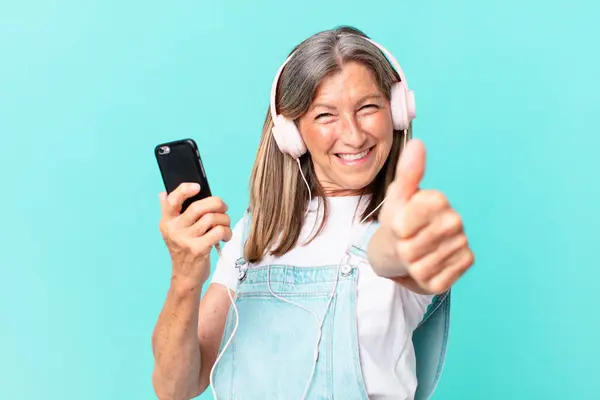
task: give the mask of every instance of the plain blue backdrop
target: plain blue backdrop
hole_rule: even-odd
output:
[[[0,399],[59,400],[153,399],[151,334],[169,283],[169,257],[158,230],[159,211],[158,194],[163,188],[152,150],[157,143],[187,137],[197,140],[214,192],[228,203],[233,221],[240,218],[248,199],[248,180],[268,102],[272,77],[293,46],[310,34],[345,23],[356,26],[387,47],[400,60],[416,97],[418,114],[413,133],[425,142],[429,154],[424,187],[442,190],[463,217],[476,257],[476,265],[455,288],[448,362],[434,399],[593,399],[599,397],[600,380],[596,378],[600,321],[595,305],[600,271],[597,254],[600,224],[599,203],[600,32],[599,2],[574,0],[536,1],[313,1],[157,2],[100,0],[22,1],[0,4],[0,162],[1,179],[0,276]]]

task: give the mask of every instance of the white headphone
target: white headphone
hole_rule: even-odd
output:
[[[294,121],[287,118],[280,114],[277,114],[276,105],[276,92],[279,79],[284,67],[293,56],[292,53],[284,62],[280,67],[273,81],[271,90],[270,101],[270,111],[273,122],[272,134],[281,152],[289,155],[296,159],[303,155],[308,150]],[[414,95],[413,91],[408,88],[407,82],[403,72],[399,64],[392,54],[380,44],[366,37],[360,36],[376,46],[385,54],[400,76],[401,80],[393,85],[391,91],[391,99],[390,104],[394,129],[397,130],[407,130],[411,121],[416,118],[416,111]]]

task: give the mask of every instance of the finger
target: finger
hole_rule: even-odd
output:
[[[163,214],[168,217],[173,218],[179,216],[182,208],[183,202],[187,199],[197,194],[200,190],[200,184],[189,182],[191,183],[182,183],[173,191],[167,196],[167,200],[168,201],[164,202]]]
[[[397,242],[396,253],[399,258],[408,264],[416,262],[426,255],[436,250],[443,239],[439,237],[433,226],[429,225],[420,230],[415,236],[409,239],[402,239]]]
[[[230,240],[232,236],[232,230],[228,227],[218,225],[208,231],[205,235],[198,237],[189,239],[189,244],[194,254],[203,256],[208,254],[213,246],[216,247],[220,241],[226,242]]]
[[[395,231],[400,239],[408,239],[413,237],[421,230],[430,224],[445,211],[449,209],[449,205],[447,199],[441,192],[430,190],[422,190],[417,193],[404,208],[398,212],[394,222]]]
[[[181,226],[188,227],[193,225],[201,219],[206,213],[225,213],[228,209],[227,205],[218,197],[212,196],[192,203],[181,216],[180,221]]]
[[[438,274],[431,279],[427,285],[432,292],[440,293],[452,286],[470,267],[474,262],[474,256],[470,249],[466,248],[454,257],[452,261]]]
[[[431,223],[424,227],[413,237],[407,240],[400,240],[398,244],[397,253],[400,258],[409,263],[414,263],[426,256],[436,251],[443,242],[453,238],[463,232],[461,219],[453,212],[447,212],[437,216]]]
[[[417,139],[412,139],[407,145],[401,153],[396,169],[396,174],[394,180],[397,184],[395,191],[392,195],[402,204],[407,203],[410,199],[418,190],[419,185],[425,173],[425,158],[426,156],[424,143]]]
[[[220,241],[227,242],[231,239],[232,235],[232,230],[228,227],[221,225],[217,225],[209,230],[206,234],[201,237],[201,240],[209,246],[216,246]]]
[[[214,213],[210,212],[201,216],[199,220],[190,227],[190,232],[193,237],[198,237],[204,235],[208,231],[214,227],[220,225],[227,227],[230,227],[230,219],[228,215],[223,213]]]
[[[165,210],[167,198],[167,193],[164,191],[163,191],[159,193],[159,200],[161,208],[161,211]]]
[[[453,257],[458,253],[462,253],[464,249],[468,249],[467,244],[467,239],[464,233],[453,237],[442,242],[435,251],[433,251],[409,266],[410,272],[414,279],[423,282],[429,281],[431,279],[453,261]]]

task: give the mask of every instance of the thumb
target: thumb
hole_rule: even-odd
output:
[[[408,142],[406,146],[402,151],[397,165],[395,179],[395,190],[394,197],[402,203],[408,202],[413,195],[419,190],[419,185],[425,173],[425,161],[426,155],[424,143],[417,139],[413,139]]]

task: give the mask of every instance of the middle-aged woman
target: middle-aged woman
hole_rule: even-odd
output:
[[[197,185],[184,183],[168,195],[161,193],[162,215],[160,227],[172,259],[172,276],[168,294],[153,335],[154,364],[153,383],[159,399],[190,399],[211,387],[217,399],[401,399],[428,398],[438,380],[443,356],[434,359],[416,354],[414,333],[438,299],[446,299],[451,287],[474,262],[460,217],[441,192],[418,188],[425,169],[425,149],[421,141],[411,139],[414,99],[403,74],[392,55],[356,28],[341,27],[312,35],[294,49],[274,78],[270,110],[267,114],[250,182],[250,204],[244,216],[231,230],[226,204],[216,196],[197,201],[180,215],[181,203],[201,190]],[[443,319],[419,339],[423,348],[445,348],[447,320]],[[222,241],[226,242],[207,292],[201,296],[210,274],[209,252]]]

